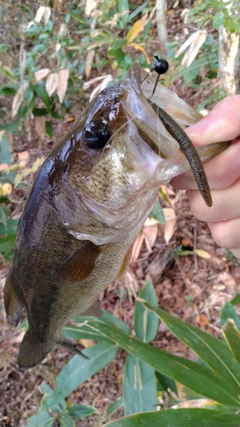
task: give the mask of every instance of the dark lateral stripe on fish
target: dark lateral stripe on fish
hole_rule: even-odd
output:
[[[195,147],[190,139],[184,131],[172,117],[166,112],[161,108],[149,100],[149,102],[169,133],[176,139],[185,155],[188,161],[193,173],[200,192],[207,206],[212,207],[212,199],[210,190],[205,171],[199,155]]]

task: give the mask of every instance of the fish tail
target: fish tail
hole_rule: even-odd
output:
[[[41,342],[33,338],[29,332],[27,331],[25,335],[21,344],[19,353],[18,358],[18,364],[21,369],[28,369],[33,367],[40,363],[54,347],[54,344],[51,342]]]
[[[74,354],[79,355],[84,358],[88,360],[89,360],[89,358],[74,346],[72,343],[65,339],[62,340],[57,343],[57,344],[62,346],[67,349],[67,350],[72,352]]]

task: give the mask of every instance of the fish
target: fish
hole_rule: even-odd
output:
[[[101,316],[102,312],[98,299],[99,294],[110,284],[119,281],[126,271],[130,262],[132,247],[156,199],[160,185],[168,183],[172,178],[189,169],[190,164],[176,138],[169,132],[157,113],[159,108],[165,111],[182,129],[198,121],[202,116],[173,92],[159,83],[153,91],[155,84],[154,77],[146,73],[138,64],[134,64],[126,78],[105,89],[92,101],[73,126],[54,147],[42,165],[31,190],[19,222],[13,262],[6,279],[4,291],[4,305],[9,320],[16,326],[26,311],[29,326],[21,343],[17,361],[21,369],[31,368],[39,364],[57,346],[62,346],[73,353],[86,357],[79,348],[64,337],[62,330],[67,321],[76,315],[89,316]],[[205,161],[225,149],[229,143],[223,142],[197,148],[198,156]]]

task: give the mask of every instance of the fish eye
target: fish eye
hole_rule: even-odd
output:
[[[96,120],[91,122],[86,125],[83,132],[83,136],[86,144],[89,148],[94,149],[100,149],[104,147],[107,143],[109,140],[111,136],[111,132],[108,126],[101,121],[100,120]]]

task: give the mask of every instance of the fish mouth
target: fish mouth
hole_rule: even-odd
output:
[[[143,139],[159,157],[164,161],[160,162],[159,173],[161,183],[167,183],[174,177],[191,168],[191,160],[187,159],[178,141],[167,129],[165,125],[156,112],[159,109],[164,110],[176,123],[178,127],[184,128],[192,125],[201,119],[203,116],[172,91],[160,84],[157,84],[155,92],[153,90],[156,80],[136,63],[129,71],[129,79],[131,90],[126,90],[121,101],[130,118],[137,126],[139,134]],[[199,161],[205,162],[228,147],[230,142],[213,143],[211,145],[193,148],[199,157]]]

